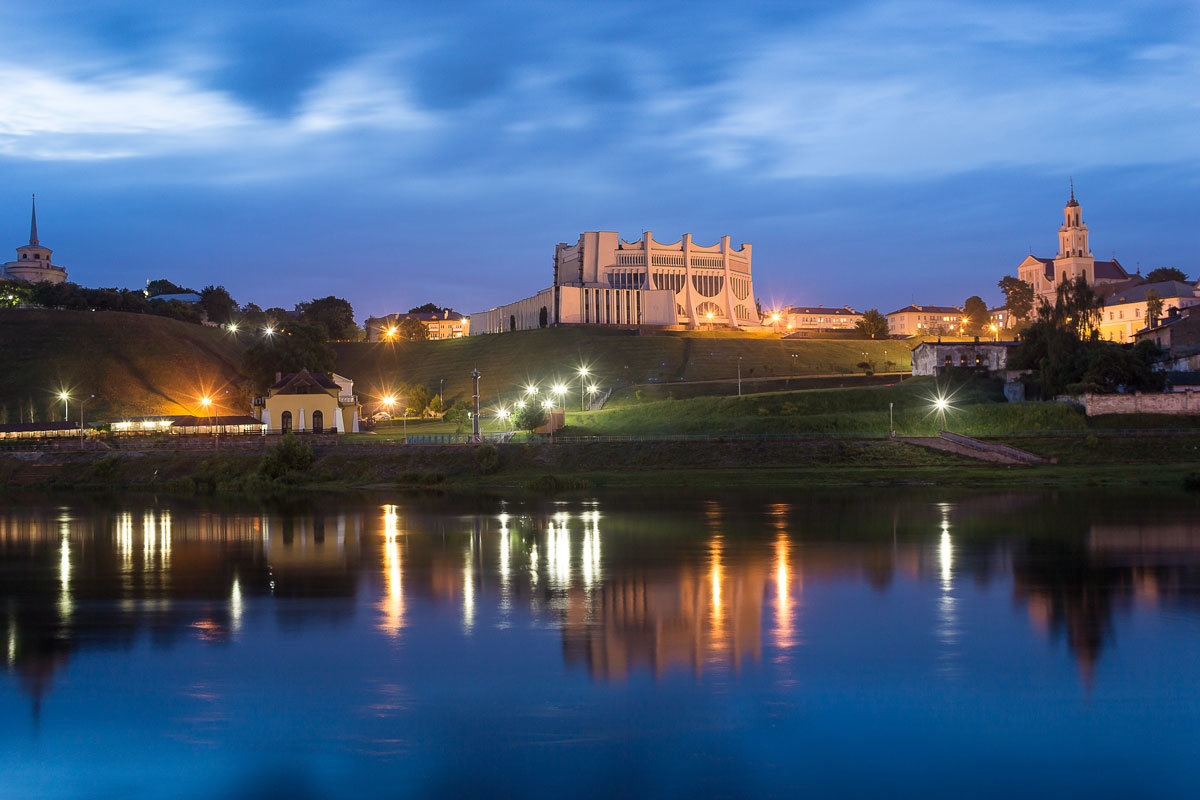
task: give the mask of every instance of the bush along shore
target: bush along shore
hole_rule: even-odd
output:
[[[700,441],[648,441],[487,444],[472,446],[314,446],[288,436],[265,451],[121,451],[107,454],[53,451],[0,454],[0,484],[10,489],[111,490],[209,495],[222,494],[259,495],[308,491],[344,491],[364,489],[436,490],[519,489],[548,492],[643,486],[729,486],[944,485],[991,486],[1150,485],[1179,488],[1200,486],[1200,431],[1130,437],[1115,433],[1007,439],[1018,446],[1058,458],[1057,465],[1013,466],[993,465],[888,439],[735,439]]]

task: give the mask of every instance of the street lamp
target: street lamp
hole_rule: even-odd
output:
[[[391,326],[386,329],[385,334],[385,338],[389,340],[393,340],[397,334],[398,330],[396,326]]]
[[[578,374],[580,378],[581,394],[581,412],[586,410],[585,407],[585,381],[590,372],[586,366],[581,366],[578,371]]]
[[[738,397],[742,397],[741,370],[741,366],[742,356],[738,356],[737,361],[738,389]]]
[[[57,397],[64,403],[64,421],[68,421],[69,417],[69,406],[68,404],[70,397],[68,393],[61,390]]]
[[[235,334],[238,332],[239,326],[234,322],[230,322],[227,326],[228,332]]]
[[[538,388],[535,384],[530,384],[525,387],[525,392],[527,396],[532,396],[538,394]]]
[[[80,412],[80,439],[81,449],[84,445],[84,405],[88,399],[94,399],[95,395],[91,394],[84,398],[81,398],[79,402]]]
[[[264,335],[268,337],[272,336],[276,333],[276,329],[271,325],[267,325],[263,330]]]
[[[989,327],[994,337],[994,341],[998,341],[998,329],[997,325],[993,323]]]

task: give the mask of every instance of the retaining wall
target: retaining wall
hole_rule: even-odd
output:
[[[1200,393],[1191,391],[1166,393],[1111,395],[1085,394],[1083,398],[1087,416],[1111,414],[1200,414]]]

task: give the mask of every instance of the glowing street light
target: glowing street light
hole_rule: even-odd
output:
[[[230,322],[227,326],[228,332],[235,334],[239,331],[239,326],[234,322]]]
[[[64,405],[64,421],[67,421],[69,417],[69,404],[70,397],[68,393],[64,391],[60,391],[58,395],[57,394],[58,399],[62,401]]]
[[[538,394],[538,388],[535,384],[530,384],[525,387],[525,391],[526,395],[531,396]]]
[[[269,337],[273,336],[276,332],[276,330],[273,326],[269,325],[262,330],[264,334]]]
[[[395,326],[391,326],[386,329],[385,334],[386,339],[391,340],[395,338],[398,333],[398,328]]]
[[[567,387],[563,384],[554,384],[551,391],[556,395],[563,396],[567,391]]]
[[[994,341],[998,341],[998,329],[997,325],[993,323],[989,327],[994,337]]]
[[[581,412],[586,410],[585,407],[585,381],[589,374],[589,369],[582,364],[578,370],[578,374],[580,379],[581,395]]]
[[[548,411],[553,410],[553,401],[546,399],[542,404],[544,409]]]

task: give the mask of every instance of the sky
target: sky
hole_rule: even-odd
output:
[[[753,286],[765,308],[784,303],[894,309],[910,303],[959,304],[973,293],[999,303],[998,281],[1029,252],[1053,256],[1072,177],[1097,258],[1117,257],[1128,269],[1179,266],[1195,280],[1200,261],[1200,6],[1193,2],[939,2],[934,0],[679,2],[240,2],[0,2],[0,247],[19,246],[28,238],[29,196],[37,192],[40,237],[82,285],[139,287],[160,276],[188,286],[225,285],[238,301],[281,307],[330,293],[352,300],[359,320],[432,301],[467,313],[525,297],[550,284],[554,245],[595,229],[675,243],[685,231],[705,245],[725,234],[754,245]]]

